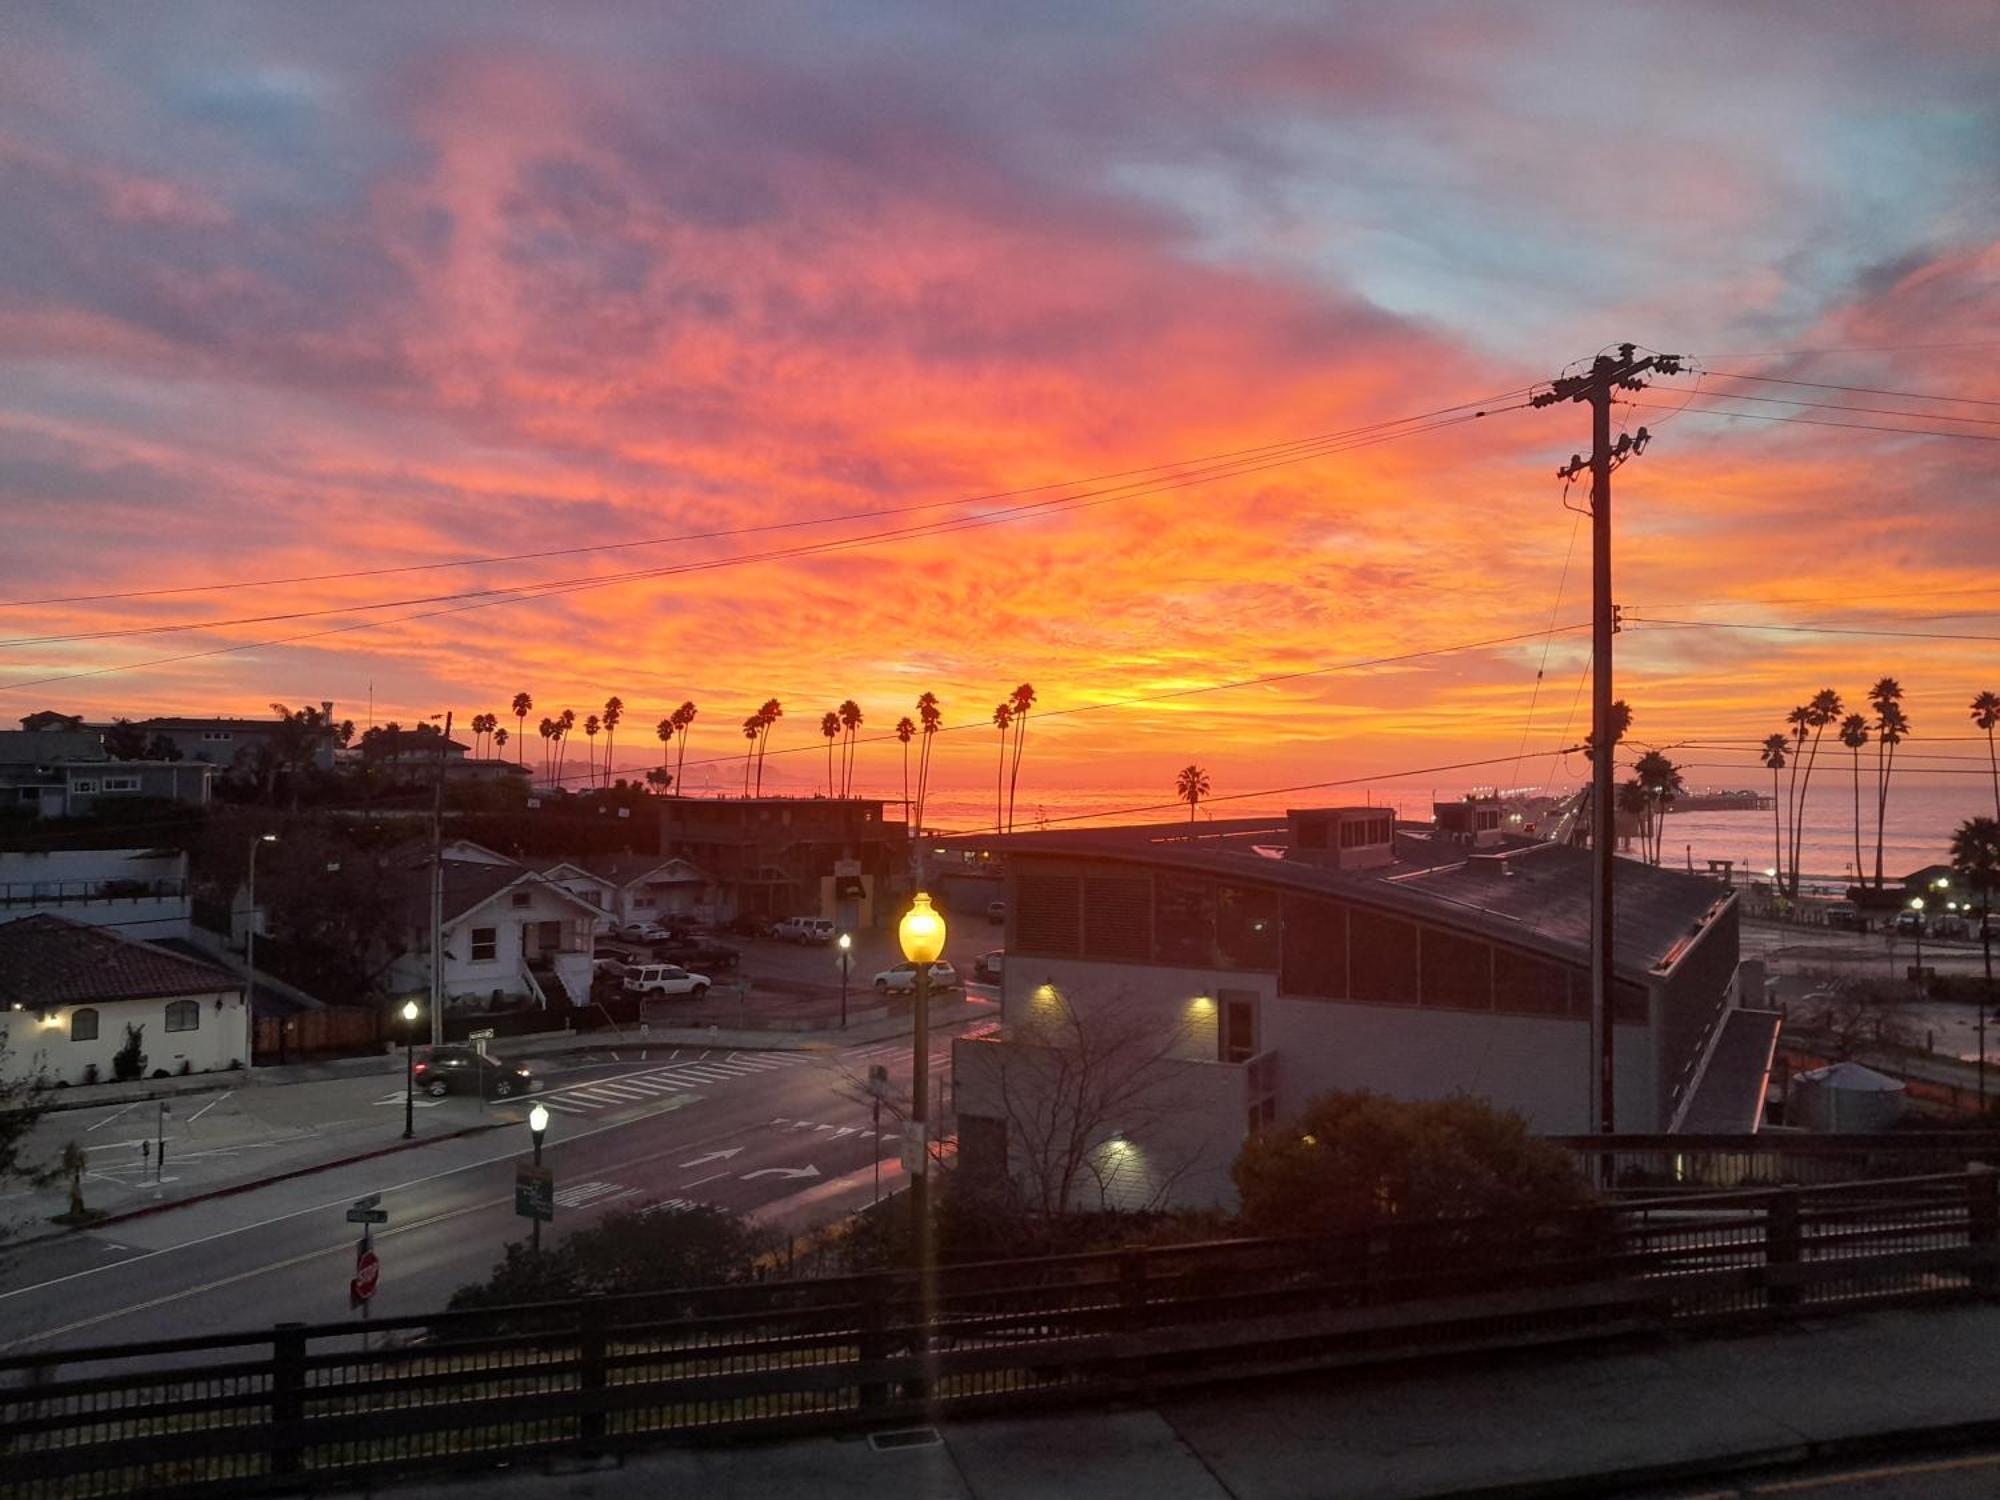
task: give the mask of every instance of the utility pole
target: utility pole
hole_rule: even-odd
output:
[[[1592,417],[1592,452],[1587,461],[1577,454],[1557,475],[1569,481],[1588,469],[1591,477],[1593,608],[1592,631],[1592,771],[1591,994],[1598,1044],[1596,1057],[1598,1133],[1615,1134],[1615,1080],[1613,915],[1614,911],[1613,845],[1615,829],[1613,797],[1613,648],[1616,607],[1612,604],[1611,527],[1611,471],[1626,459],[1642,450],[1650,437],[1645,428],[1611,443],[1610,412],[1614,391],[1644,389],[1641,373],[1680,374],[1681,357],[1657,354],[1638,359],[1634,344],[1620,345],[1616,356],[1597,355],[1588,374],[1556,379],[1549,391],[1535,395],[1530,403],[1537,408],[1565,401],[1588,402]]]
[[[446,752],[452,729],[452,711],[444,714],[444,730],[439,742],[434,790],[431,910],[431,952],[430,1017],[431,1042],[433,1046],[443,1046],[443,964],[442,935],[444,900],[444,881],[442,859],[442,815],[446,760]]]

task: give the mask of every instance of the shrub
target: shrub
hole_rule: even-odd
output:
[[[91,1062],[86,1065],[83,1074],[82,1082],[86,1085],[94,1085],[100,1082],[100,1071],[97,1063]]]
[[[119,1081],[136,1080],[144,1075],[147,1058],[142,1046],[143,1025],[138,1023],[128,1023],[125,1028],[125,1039],[112,1061],[114,1078]]]
[[[192,1072],[191,1059],[182,1058],[177,1072],[179,1076],[189,1076]]]
[[[1364,1091],[1328,1094],[1314,1101],[1298,1119],[1247,1140],[1232,1169],[1247,1227],[1257,1234],[1328,1234],[1394,1218],[1458,1218],[1485,1215],[1538,1215],[1583,1206],[1594,1196],[1565,1151],[1530,1135],[1522,1118],[1463,1095],[1440,1101],[1402,1102]]]

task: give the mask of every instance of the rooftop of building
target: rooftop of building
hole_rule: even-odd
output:
[[[974,846],[1009,855],[1120,861],[1180,869],[1295,891],[1335,895],[1397,915],[1436,921],[1576,959],[1590,944],[1591,862],[1589,851],[1511,835],[1474,848],[1437,836],[1431,824],[1396,824],[1391,862],[1371,868],[1337,869],[1296,857],[1286,819],[1265,817],[1204,822],[1191,838],[1186,823],[1126,825],[935,841],[937,847]],[[1615,863],[1614,952],[1621,972],[1652,979],[1670,970],[1693,940],[1733,897],[1718,881],[1621,858]]]
[[[241,989],[241,981],[222,969],[105,928],[85,925],[55,915],[39,914],[0,924],[0,999],[13,1008],[28,1010],[73,1004],[166,998]]]

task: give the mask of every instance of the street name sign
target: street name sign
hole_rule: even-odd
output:
[[[469,1041],[484,1041],[494,1039],[496,1034],[495,1029],[491,1028],[470,1030],[467,1034]]]
[[[523,1165],[517,1166],[515,1186],[515,1211],[518,1216],[546,1222],[553,1221],[555,1205],[555,1184],[553,1170],[546,1167]]]
[[[348,1222],[367,1224],[382,1224],[387,1222],[388,1214],[386,1209],[361,1207],[357,1205],[348,1209],[345,1216]]]

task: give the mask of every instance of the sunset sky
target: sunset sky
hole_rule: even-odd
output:
[[[1154,787],[1199,760],[1220,794],[1528,754],[1432,782],[1573,780],[1585,763],[1547,754],[1587,728],[1579,678],[1588,616],[1588,539],[1553,473],[1590,440],[1583,407],[1517,410],[1529,388],[1623,340],[1695,357],[1704,374],[1661,381],[1619,417],[1658,436],[1617,478],[1618,597],[1630,616],[1928,633],[1935,640],[1634,624],[1619,637],[1618,685],[1643,743],[1761,739],[1811,690],[1899,677],[1930,770],[1984,767],[1965,703],[2000,680],[2000,89],[1991,3],[1371,4],[452,4],[10,5],[0,28],[0,488],[7,542],[0,723],[45,707],[93,715],[236,712],[331,699],[344,717],[500,712],[524,689],[543,713],[625,699],[620,766],[654,760],[653,721],[694,699],[690,784],[734,785],[744,715],[780,698],[766,790],[823,783],[819,714],[851,696],[881,732],[930,688],[951,722],[980,724],[1018,681],[1037,688],[1022,799]],[[938,778],[971,797],[992,781],[991,726],[941,741]],[[1176,699],[1157,694],[1512,636],[1510,643]],[[1469,403],[1450,427],[1279,447]],[[1744,784],[1746,754],[1689,746],[1690,781]],[[894,743],[863,746],[858,786],[896,794]],[[73,598],[387,569],[407,571],[135,598]],[[440,569],[424,565],[722,532],[735,534]],[[541,598],[441,597],[634,575]],[[1007,522],[907,535],[1030,504]]]

